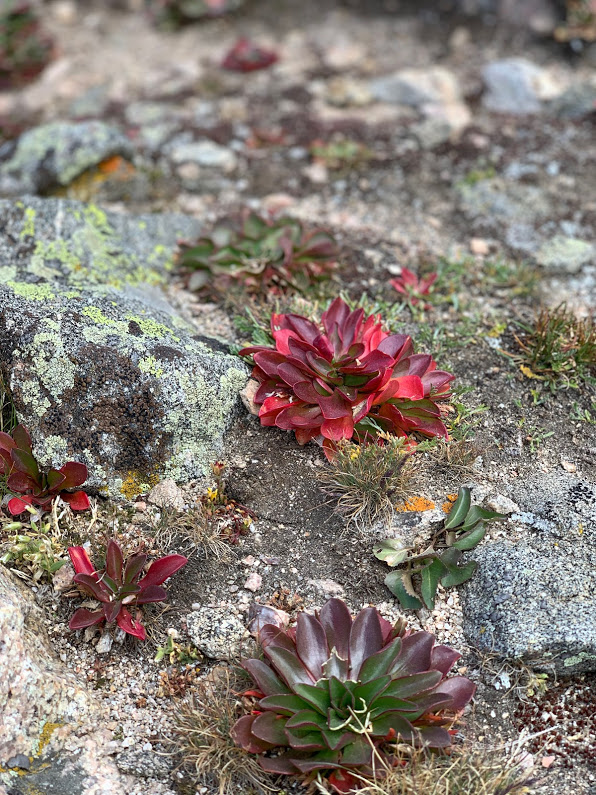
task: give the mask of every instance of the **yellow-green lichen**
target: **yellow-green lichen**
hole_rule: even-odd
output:
[[[587,652],[581,651],[576,656],[565,658],[563,662],[564,667],[568,668],[571,667],[576,666],[586,661],[591,660],[596,660],[596,655]]]
[[[42,465],[49,465],[60,466],[66,462],[68,453],[68,447],[66,439],[62,437],[54,435],[49,435],[44,439],[43,446],[43,453],[39,455],[39,460]]]
[[[5,284],[3,283],[14,282],[17,280],[17,270],[16,266],[10,265],[6,265],[4,266],[0,266],[0,283]]]
[[[64,344],[61,338],[58,324],[50,319],[46,319],[42,322],[51,330],[38,332],[22,354],[25,361],[31,362],[31,376],[23,379],[20,388],[22,399],[36,415],[41,417],[51,405],[48,395],[57,401],[65,390],[73,387],[76,369],[75,365],[65,351]]]
[[[115,325],[117,321],[107,317],[100,308],[91,305],[86,307],[82,310],[81,314],[92,319],[95,323],[103,325]]]
[[[192,462],[204,461],[206,466],[217,454],[216,446],[227,418],[237,397],[238,391],[245,385],[247,378],[246,371],[233,367],[220,377],[219,388],[208,385],[202,376],[181,371],[176,371],[176,377],[185,397],[184,404],[181,408],[170,411],[165,418],[164,430],[173,434],[173,455],[164,467],[164,475],[180,482],[187,477],[187,466]]]
[[[139,361],[138,366],[141,371],[152,375],[158,378],[162,376],[164,371],[157,360],[153,356],[149,356]]]
[[[147,336],[158,339],[161,339],[169,334],[175,342],[180,342],[180,338],[176,336],[172,330],[165,325],[149,318],[143,318],[137,315],[131,315],[133,314],[125,316],[128,321],[136,322],[143,333]]]
[[[133,471],[128,473],[122,482],[120,487],[120,491],[128,500],[132,500],[138,495],[145,494],[158,483],[160,478],[158,473],[141,473],[137,471]]]
[[[26,237],[35,237],[35,221],[36,213],[34,209],[30,207],[26,207],[24,211],[24,219],[23,228],[20,234],[20,238],[22,239]]]
[[[51,285],[46,283],[36,284],[32,284],[24,282],[12,281],[8,281],[7,286],[11,288],[16,294],[29,300],[40,301],[50,300],[55,298],[55,294],[52,289]]]

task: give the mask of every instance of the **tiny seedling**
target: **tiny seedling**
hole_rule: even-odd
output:
[[[476,561],[462,561],[463,553],[473,549],[482,541],[486,533],[486,525],[489,521],[505,519],[505,515],[471,504],[471,493],[469,488],[461,486],[458,496],[442,526],[433,536],[425,549],[420,550],[406,544],[399,538],[389,538],[377,543],[373,549],[375,557],[386,562],[390,567],[400,569],[389,573],[385,579],[385,584],[399,600],[403,608],[417,610],[424,606],[433,610],[438,585],[448,588],[462,584],[471,578],[477,567]]]

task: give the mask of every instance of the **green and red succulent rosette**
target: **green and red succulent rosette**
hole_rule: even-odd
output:
[[[27,428],[19,424],[10,435],[0,431],[0,474],[7,477],[6,483],[8,491],[20,495],[11,498],[6,506],[12,515],[22,514],[30,506],[46,511],[50,509],[55,499],[59,497],[74,510],[80,511],[88,509],[90,505],[87,494],[83,491],[68,491],[83,484],[87,478],[87,466],[78,462],[68,462],[59,469],[52,468],[45,472],[41,470],[32,452],[32,442]]]
[[[358,785],[358,776],[374,777],[379,758],[389,766],[395,762],[395,741],[436,749],[448,748],[452,741],[452,724],[474,695],[475,685],[464,676],[447,676],[461,654],[446,646],[436,646],[434,637],[428,632],[410,632],[401,621],[394,626],[382,618],[375,608],[365,608],[353,619],[345,603],[338,599],[330,599],[316,615],[299,614],[296,626],[285,630],[270,624],[260,629],[259,638],[265,659],[245,660],[243,664],[258,688],[247,693],[258,699],[253,712],[239,719],[231,731],[234,741],[248,752],[258,754],[261,767],[270,773],[303,776],[319,771],[329,775],[329,782],[337,792],[352,792]]]
[[[379,316],[364,317],[363,309],[351,310],[341,298],[336,298],[322,315],[321,326],[304,317],[294,314],[272,314],[270,326],[276,347],[254,346],[243,348],[239,355],[251,357],[254,364],[252,377],[260,383],[254,399],[259,408],[260,424],[294,431],[300,445],[316,439],[330,452],[340,440],[361,440],[378,434],[379,430],[402,437],[415,433],[428,437],[448,437],[438,402],[449,399],[449,385],[455,376],[438,368],[430,354],[415,354],[411,337],[404,334],[391,334],[383,330]]]
[[[68,551],[76,573],[73,580],[84,593],[102,604],[99,610],[89,610],[82,607],[76,610],[69,623],[70,629],[75,630],[95,625],[105,621],[109,624],[115,621],[118,627],[128,634],[144,640],[146,636],[145,628],[140,620],[139,606],[146,603],[165,601],[168,592],[160,585],[188,562],[187,558],[177,554],[168,555],[153,562],[146,573],[141,578],[148,556],[141,553],[130,556],[125,563],[122,551],[118,543],[113,539],[108,542],[104,569],[96,570],[83,546],[70,547]],[[135,609],[135,615],[131,614],[130,609]]]

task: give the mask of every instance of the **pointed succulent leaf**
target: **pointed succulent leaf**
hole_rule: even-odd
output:
[[[122,608],[122,601],[112,601],[104,604],[103,609],[104,616],[107,623],[111,623],[115,621]]]
[[[238,720],[231,729],[230,733],[233,739],[241,748],[250,753],[262,753],[270,749],[274,746],[264,741],[259,739],[252,734],[252,726],[257,716],[253,715],[245,715]]]
[[[330,679],[334,677],[344,681],[347,677],[349,672],[349,661],[338,656],[336,650],[333,649],[328,660],[327,660],[323,666],[323,673],[326,679]]]
[[[309,670],[315,681],[322,676],[322,667],[329,657],[326,635],[322,625],[314,616],[303,612],[298,617],[296,631],[296,651],[303,665]]]
[[[408,552],[413,548],[405,544],[401,538],[388,538],[377,543],[373,548],[374,555],[380,560],[384,560],[389,566],[394,567],[399,565],[408,557]]]
[[[356,617],[353,622],[350,638],[350,659],[351,679],[358,679],[361,666],[366,659],[380,650],[383,644],[383,638],[378,614],[375,608],[364,608]]]
[[[110,539],[107,547],[105,564],[107,575],[119,584],[122,584],[123,555],[120,546],[114,539]]]
[[[423,568],[421,574],[421,591],[423,600],[428,610],[434,610],[434,602],[438,585],[442,577],[448,573],[448,569],[439,558],[435,558],[432,562]]]
[[[266,651],[273,668],[277,671],[288,685],[294,689],[297,684],[313,684],[314,680],[295,654],[284,648],[269,646]]]
[[[424,631],[419,631],[413,633],[402,639],[401,651],[399,656],[391,667],[390,672],[393,676],[418,673],[427,671],[431,668],[432,652],[434,644],[434,638],[432,634]]]
[[[60,494],[60,498],[69,505],[72,510],[79,511],[88,510],[90,507],[90,502],[87,494],[83,491],[80,490],[73,493],[62,491]]]
[[[331,703],[328,688],[324,686],[321,687],[307,684],[296,684],[293,689],[301,698],[308,702],[308,708],[314,708],[323,715],[326,715]]]
[[[318,751],[325,748],[325,744],[320,730],[314,730],[311,728],[288,728],[287,725],[285,730],[289,745],[293,748],[303,752],[310,751]]]
[[[370,706],[391,682],[391,676],[387,675],[382,675],[373,680],[363,683],[358,683],[353,692],[354,698],[357,705],[363,703]]]
[[[141,553],[129,557],[126,563],[123,581],[128,584],[134,582],[143,569],[147,559],[147,555]]]
[[[467,551],[474,549],[483,539],[486,533],[486,529],[481,523],[480,525],[460,535],[458,535],[457,540],[450,545],[458,550]]]
[[[278,716],[272,712],[265,712],[260,715],[258,715],[252,724],[251,731],[253,736],[260,740],[270,744],[272,746],[283,746],[287,745],[287,738],[284,731],[286,720]]]
[[[447,730],[438,726],[424,726],[416,728],[421,744],[433,748],[448,748],[451,744],[451,736]]]
[[[27,506],[32,504],[32,500],[30,497],[16,498],[16,497],[9,500],[7,507],[9,511],[12,516],[17,516],[22,513],[27,509]]]
[[[384,675],[388,672],[401,651],[402,642],[400,638],[396,638],[375,654],[366,659],[361,667],[359,677],[362,682],[370,682],[375,680]]]
[[[471,498],[471,492],[469,488],[465,487],[461,487],[459,490],[457,499],[453,505],[444,523],[445,529],[453,529],[463,523],[467,515],[470,508]]]
[[[276,756],[265,757],[263,756],[259,758],[259,764],[264,771],[275,775],[295,775],[300,772],[292,760],[292,755],[290,753]],[[250,751],[251,749],[246,748],[244,749]]]
[[[384,693],[384,697],[395,697],[406,700],[415,695],[425,691],[436,687],[442,679],[442,674],[438,671],[428,671],[405,676],[395,680],[387,687]]]
[[[369,764],[372,760],[372,748],[370,742],[366,739],[362,737],[358,737],[350,744],[343,749],[341,759],[342,764],[347,767],[361,766]]]
[[[431,655],[430,669],[442,671],[441,672],[446,676],[452,668],[456,661],[462,657],[460,653],[450,647],[444,645],[434,646]]]
[[[286,726],[288,730],[301,729],[308,729],[309,731],[315,729],[320,731],[327,728],[327,720],[326,715],[322,715],[313,709],[306,709],[292,715],[287,721]]]
[[[155,561],[151,564],[147,573],[139,583],[142,588],[151,585],[160,585],[185,565],[189,561],[186,557],[176,554],[172,554],[159,559]]]
[[[393,730],[399,738],[406,742],[410,741],[415,733],[412,725],[406,717],[399,712],[385,712],[373,721],[373,731],[376,736],[387,736]]]
[[[374,719],[386,712],[398,712],[405,715],[408,719],[412,720],[420,714],[420,707],[412,700],[401,699],[393,696],[388,696],[382,695],[380,698],[376,699],[370,711],[371,718]]]
[[[393,571],[386,576],[384,582],[389,589],[398,599],[405,610],[409,609],[416,610],[421,609],[423,605],[422,601],[416,597],[411,596],[404,586],[403,577],[403,573],[399,571]]]
[[[461,712],[474,696],[477,686],[464,676],[455,676],[443,680],[434,692],[443,695],[449,695],[452,700],[450,707],[454,712]]]
[[[278,695],[266,696],[259,701],[259,708],[272,711],[282,715],[290,716],[297,712],[307,709],[313,705],[297,695],[291,694],[282,694]]]
[[[290,692],[287,687],[275,673],[270,666],[261,660],[255,659],[244,660],[242,665],[256,683],[260,690],[265,696],[274,695],[289,694]]]
[[[350,644],[350,635],[352,628],[352,618],[349,610],[344,602],[340,599],[332,598],[326,602],[319,614],[319,619],[324,629],[327,638],[328,648],[331,650],[335,648],[339,657],[345,660],[349,658]]]
[[[7,480],[7,486],[10,491],[22,494],[24,494],[34,489],[36,484],[30,476],[23,472],[17,471],[12,471]]]
[[[82,629],[100,623],[104,618],[104,614],[102,610],[96,611],[91,611],[84,608],[77,609],[69,621],[69,628],[72,630]]]
[[[342,766],[340,762],[340,752],[324,749],[313,755],[308,760],[304,760],[297,758],[293,761],[295,765],[301,773],[309,773],[318,770],[324,770],[334,768],[338,768]]]

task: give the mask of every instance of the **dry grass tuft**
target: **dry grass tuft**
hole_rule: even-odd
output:
[[[181,756],[183,766],[197,787],[204,786],[214,787],[220,795],[263,795],[270,792],[279,792],[272,778],[261,769],[255,756],[248,754],[234,743],[229,732],[233,725],[246,711],[237,693],[248,685],[241,671],[220,666],[198,684],[189,700],[180,706],[172,743],[176,753]]]
[[[412,457],[404,448],[404,440],[388,435],[382,445],[374,443],[360,445],[349,442],[340,443],[334,462],[317,474],[322,490],[337,501],[336,511],[358,527],[369,526],[380,520],[387,524],[391,521],[395,503],[404,499],[410,494],[415,478],[415,465]]]
[[[507,752],[503,749],[456,749],[450,756],[427,753],[404,748],[403,753],[404,766],[385,768],[384,776],[373,782],[362,781],[363,787],[358,790],[358,795],[413,795],[417,793],[425,795],[519,795],[530,792],[530,778],[520,769],[521,748],[516,745]],[[320,781],[317,786],[321,795],[331,795]]]
[[[201,505],[181,513],[171,509],[163,509],[159,521],[152,529],[154,533],[153,544],[165,552],[175,551],[188,557],[192,554],[202,553],[222,561],[228,561],[232,557],[230,547],[222,538],[216,523],[210,520],[203,506]]]

